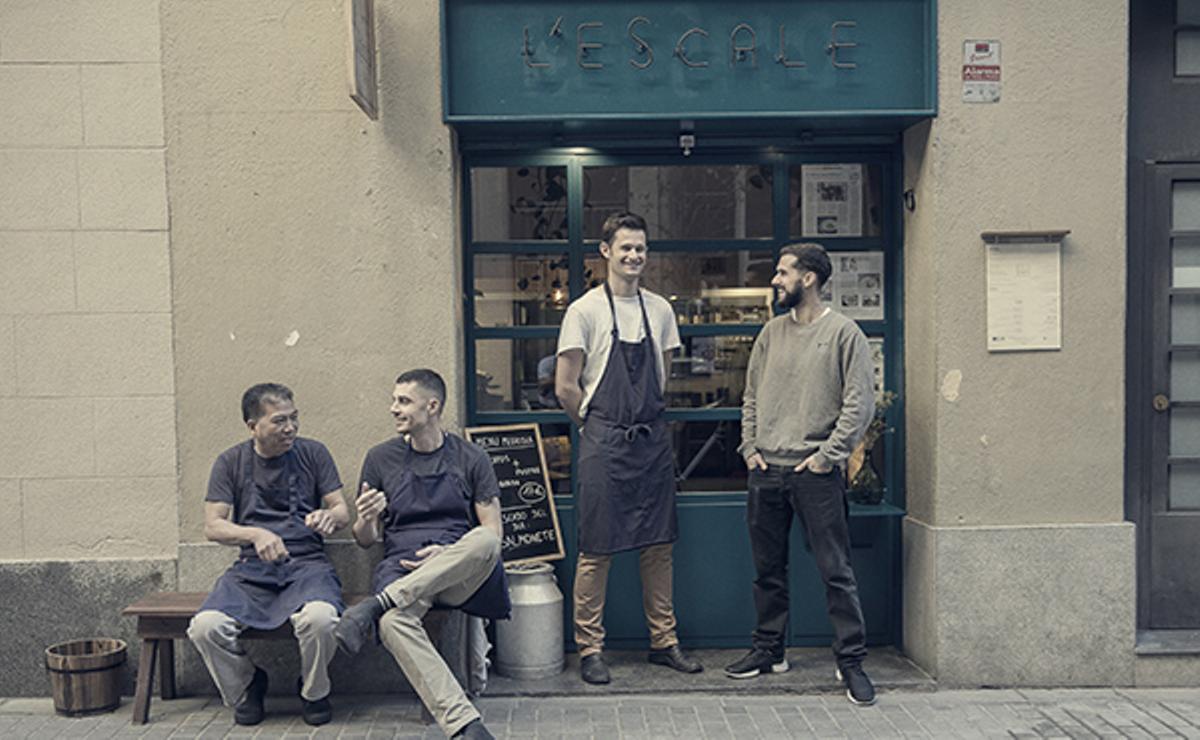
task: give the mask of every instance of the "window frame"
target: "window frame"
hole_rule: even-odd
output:
[[[869,339],[884,339],[884,389],[898,393],[886,416],[891,432],[883,437],[885,498],[882,506],[852,506],[852,515],[902,515],[905,505],[904,470],[903,223],[901,211],[902,153],[897,143],[886,145],[804,147],[760,146],[710,154],[697,150],[685,159],[676,151],[602,152],[591,149],[571,148],[497,152],[470,151],[462,153],[462,187],[463,271],[465,422],[470,426],[528,423],[567,425],[571,430],[572,458],[572,495],[576,489],[578,435],[564,412],[544,410],[479,411],[476,386],[477,341],[487,339],[557,338],[559,326],[476,327],[475,322],[475,256],[482,254],[566,254],[568,259],[568,301],[574,301],[587,290],[583,282],[584,257],[595,251],[597,240],[583,238],[583,174],[586,167],[609,166],[768,165],[772,167],[772,235],[768,238],[693,240],[657,240],[650,234],[649,245],[654,252],[694,252],[742,250],[770,251],[776,260],[781,246],[800,240],[790,235],[791,167],[807,164],[848,164],[879,165],[881,173],[881,233],[878,237],[814,237],[834,255],[841,251],[883,251],[885,275],[884,316],[883,321],[857,321]],[[564,167],[567,173],[567,240],[473,241],[473,169],[491,167]],[[679,324],[680,339],[701,336],[757,336],[763,324]],[[706,409],[667,408],[667,421],[739,421],[741,406]],[[745,488],[733,490],[680,491],[680,497],[745,495]]]

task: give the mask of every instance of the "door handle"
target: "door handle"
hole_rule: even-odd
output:
[[[1168,410],[1170,406],[1169,398],[1164,394],[1155,394],[1152,400],[1152,405],[1155,411],[1159,412],[1163,412]]]

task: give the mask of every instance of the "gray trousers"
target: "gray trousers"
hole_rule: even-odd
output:
[[[385,647],[393,656],[413,688],[446,735],[451,736],[480,716],[432,643],[422,624],[422,618],[434,604],[445,606],[459,606],[472,596],[488,578],[500,558],[500,540],[491,529],[475,527],[456,542],[438,553],[415,570],[385,586],[383,590],[397,606],[387,611],[379,621],[379,636]]]
[[[189,624],[188,636],[199,652],[226,705],[232,707],[241,701],[253,677],[255,668],[247,656],[238,638],[245,627],[227,614],[214,610],[205,610],[196,614]],[[333,605],[323,601],[309,601],[290,618],[299,646],[302,684],[301,696],[311,701],[326,697],[332,690],[328,674],[328,665],[338,648],[332,631],[338,620],[338,613]]]

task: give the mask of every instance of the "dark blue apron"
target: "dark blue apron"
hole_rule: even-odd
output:
[[[253,545],[242,545],[239,559],[217,582],[201,608],[222,611],[248,627],[259,629],[274,629],[284,623],[308,601],[324,601],[334,605],[340,613],[344,608],[341,585],[335,570],[324,554],[322,537],[304,524],[305,516],[320,505],[319,496],[302,496],[299,487],[300,472],[294,449],[285,453],[281,485],[266,488],[258,484],[253,477],[253,462],[256,454],[250,441],[244,453],[243,489],[238,496],[250,496],[251,504],[239,525],[265,528],[280,536],[290,555],[279,561],[265,562],[258,558]]]
[[[577,498],[580,551],[589,554],[610,554],[677,540],[676,488],[673,452],[664,413],[665,407],[658,370],[658,355],[640,289],[638,295],[645,335],[641,342],[622,342],[611,289],[604,285],[613,319],[612,344],[602,378],[589,402],[585,424],[580,436],[579,483]]]
[[[416,551],[430,544],[451,545],[473,528],[472,496],[465,480],[447,460],[443,472],[419,476],[411,467],[412,449],[406,446],[404,465],[390,478],[382,482],[388,502],[384,523],[384,557],[375,569],[373,580],[375,592],[412,571],[401,565],[400,560],[417,560]],[[469,614],[490,619],[507,619],[512,609],[502,561],[498,561],[488,579],[464,604],[456,606]],[[450,444],[448,434],[443,444]]]

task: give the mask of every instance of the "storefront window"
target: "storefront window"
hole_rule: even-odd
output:
[[[650,240],[769,238],[772,234],[772,168],[750,165],[646,166],[590,167],[584,169],[584,238],[599,239],[603,222],[610,213],[620,210],[631,210],[645,217],[648,223]]]
[[[530,339],[481,339],[476,342],[476,408],[480,411],[529,411],[552,410],[560,408],[554,393],[555,337]]]
[[[568,256],[564,254],[483,254],[474,256],[474,271],[475,325],[482,327],[501,327],[560,324],[567,305],[569,287]]]
[[[772,294],[769,284],[775,267],[774,253],[769,250],[748,250],[705,252],[658,252],[651,243],[642,283],[645,288],[661,295],[671,301],[680,325],[728,323],[762,324],[771,317]],[[591,288],[602,283],[606,275],[606,263],[597,253],[591,253],[585,260],[586,285]]]
[[[564,240],[568,238],[566,167],[521,167],[485,167],[471,169],[471,188],[472,240],[484,242],[523,240]]]
[[[685,164],[662,165],[635,155],[563,154],[539,154],[536,167],[494,156],[468,162],[468,306],[473,320],[465,330],[475,381],[468,394],[467,423],[474,425],[539,422],[556,494],[568,495],[575,434],[554,394],[557,332],[569,303],[606,280],[606,264],[598,252],[601,224],[611,212],[630,209],[648,219],[650,248],[642,284],[670,301],[683,344],[666,369],[665,399],[681,492],[730,492],[745,490],[745,467],[737,450],[747,368],[755,337],[774,314],[771,282],[781,245],[800,240],[822,241],[830,251],[834,269],[824,299],[833,309],[860,323],[869,335],[877,395],[903,384],[890,336],[900,328],[893,309],[901,287],[891,225],[896,216],[882,204],[896,200],[886,152],[830,165],[803,154],[761,153],[760,160],[743,163],[704,161],[696,154]],[[871,455],[889,492],[902,471],[889,434]],[[581,225],[568,224],[568,214],[581,214]],[[888,494],[902,503],[902,492]]]
[[[677,352],[672,360],[666,388],[666,399],[669,406],[688,408],[740,407],[745,384],[745,374],[754,337],[750,335],[729,336],[695,336],[683,338],[683,348]]]
[[[849,237],[876,237],[881,235],[884,216],[882,209],[882,169],[879,165],[855,163],[813,163],[790,167],[789,234],[791,238],[818,241]]]

